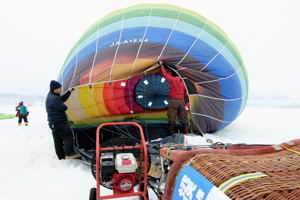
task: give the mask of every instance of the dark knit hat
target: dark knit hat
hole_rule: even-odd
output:
[[[58,82],[54,80],[53,79],[50,83],[50,91],[54,91],[56,89],[61,88],[61,84]]]

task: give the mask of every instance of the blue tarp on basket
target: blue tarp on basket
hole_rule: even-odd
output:
[[[135,99],[138,104],[145,108],[150,109],[164,109],[168,107],[169,95],[169,89],[170,87],[168,81],[161,75],[148,75],[150,76],[146,76],[137,83],[135,90]]]

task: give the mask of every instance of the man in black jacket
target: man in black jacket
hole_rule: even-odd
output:
[[[78,158],[81,156],[75,153],[73,143],[73,135],[65,111],[67,110],[67,106],[63,102],[67,101],[72,91],[70,90],[60,97],[61,91],[61,85],[59,82],[52,80],[50,83],[50,91],[47,96],[46,103],[46,109],[48,116],[49,127],[51,128],[54,141],[55,149],[58,159],[73,159]]]

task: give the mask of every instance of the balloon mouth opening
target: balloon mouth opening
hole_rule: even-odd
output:
[[[161,81],[166,79],[162,76],[163,75],[158,74],[154,75],[152,75],[146,76],[140,80],[139,81],[136,85],[135,88],[135,99],[138,104],[142,107],[146,109],[164,109],[168,108],[169,92],[170,86],[168,82],[166,81]]]

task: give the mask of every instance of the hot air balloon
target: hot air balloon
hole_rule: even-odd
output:
[[[160,61],[177,66],[177,72],[184,81],[188,94],[190,110],[189,115],[192,126],[201,133],[212,133],[224,128],[236,119],[243,110],[247,100],[248,85],[247,74],[239,52],[235,45],[221,29],[204,17],[193,11],[171,5],[159,4],[142,4],[115,11],[96,22],[87,30],[73,47],[66,59],[58,77],[63,86],[63,92],[71,88],[76,88],[67,102],[68,109],[67,113],[75,128],[90,127],[106,122],[123,121],[135,121],[146,127],[155,127],[164,126],[168,123],[166,114],[169,88],[168,83],[164,81],[160,71],[154,64]]]

